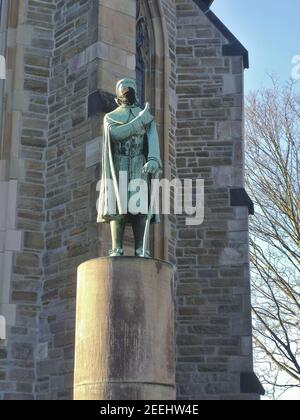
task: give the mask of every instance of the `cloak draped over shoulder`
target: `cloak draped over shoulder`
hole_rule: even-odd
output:
[[[136,106],[130,107],[120,107],[111,113],[106,115],[104,119],[103,147],[102,152],[102,173],[100,189],[100,196],[98,204],[98,223],[108,223],[113,220],[117,220],[120,216],[128,214],[128,208],[124,206],[119,189],[119,171],[128,171],[128,183],[133,180],[140,179],[147,181],[148,177],[143,174],[143,168],[146,163],[151,160],[156,160],[159,164],[161,170],[162,167],[158,135],[156,125],[153,118],[150,118],[151,122],[146,126],[134,133],[129,128],[131,122],[133,122],[142,110]],[[152,222],[159,223],[160,220],[159,215],[155,215]]]

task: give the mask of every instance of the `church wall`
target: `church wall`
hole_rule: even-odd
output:
[[[1,314],[5,315],[7,326],[7,339],[0,350],[0,398],[8,400],[31,399],[35,398],[35,390],[38,326],[38,316],[40,308],[40,294],[43,278],[42,260],[44,249],[44,238],[45,154],[47,143],[48,121],[48,89],[49,63],[52,49],[53,11],[56,7],[51,0],[41,3],[13,0],[6,3],[7,7],[8,27],[6,35],[6,50],[7,78],[5,82],[5,92],[3,106],[3,122],[1,142],[1,200],[6,212],[5,223],[0,229],[4,240],[1,279]]]
[[[97,42],[98,28],[98,1],[88,0],[79,2],[69,1],[56,1],[56,8],[54,18],[55,24],[49,82],[49,128],[46,158],[45,221],[44,229],[45,235],[45,252],[43,257],[44,279],[41,292],[41,310],[39,316],[39,343],[40,355],[37,366],[37,399],[72,399],[75,317],[76,279],[76,268],[81,262],[98,256],[98,245],[95,204],[97,173],[98,167],[86,168],[86,156],[85,151],[86,143],[99,136],[100,123],[89,120],[87,100],[89,92],[96,89],[96,79],[97,65],[95,61],[93,46]]]
[[[43,261],[45,279],[41,295],[41,304],[39,344],[42,351],[42,358],[38,364],[37,375],[37,398],[42,399],[72,399],[74,363],[75,304],[76,292],[76,269],[81,262],[106,254],[110,246],[108,227],[96,225],[96,205],[97,195],[96,188],[100,173],[100,153],[102,138],[102,122],[105,110],[101,110],[93,101],[100,96],[100,102],[106,98],[110,107],[116,83],[121,77],[135,77],[135,23],[136,15],[135,2],[131,0],[121,1],[90,0],[78,2],[70,1],[58,2],[55,17],[54,45],[49,86],[49,130],[47,154],[46,191],[45,209],[46,215],[45,231],[46,249]]]
[[[248,207],[232,207],[230,198],[232,189],[244,188],[243,67],[242,56],[223,57],[223,47],[228,41],[192,0],[176,0],[177,24],[176,60],[178,109],[175,147],[176,151],[176,166],[180,178],[201,178],[205,180],[205,221],[200,227],[186,227],[184,219],[179,217],[176,222],[176,252],[174,256],[177,268],[177,317],[178,397],[185,399],[253,399],[258,395],[241,395],[241,372],[253,372],[248,235]]]
[[[8,202],[7,217],[0,219],[0,314],[6,314],[8,341],[0,343],[0,399],[71,399],[73,382],[76,285],[76,268],[82,262],[105,254],[110,247],[109,227],[96,224],[96,186],[99,179],[103,116],[112,106],[115,84],[121,77],[135,77],[136,21],[136,0],[42,0],[10,0],[7,63],[8,73],[0,168],[0,198]],[[196,228],[186,227],[183,218],[170,216],[154,231],[155,255],[177,265],[177,385],[179,398],[204,399],[257,398],[240,393],[240,372],[252,372],[249,263],[248,256],[248,208],[230,206],[231,189],[243,188],[243,64],[241,56],[224,57],[222,46],[228,42],[192,0],[149,0],[154,28],[156,49],[155,108],[167,178],[204,178],[206,183],[205,224]],[[126,251],[131,252],[131,244],[128,240]]]

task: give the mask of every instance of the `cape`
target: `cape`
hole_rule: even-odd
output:
[[[112,127],[114,123],[109,123],[107,119],[108,118],[104,118],[104,135],[103,139],[102,162],[102,174],[101,181],[100,194],[98,206],[98,216],[97,223],[106,223],[110,222],[112,216],[109,211],[110,207],[109,202],[110,204],[115,198],[117,202],[117,211],[119,215],[124,214],[124,209],[122,207],[121,199],[119,194],[118,185],[113,160],[111,138],[110,128]],[[114,191],[115,197],[111,194],[109,194],[108,184],[108,180],[113,180]]]
[[[112,150],[111,127],[117,124],[123,125],[126,121],[117,121],[113,119],[108,115],[104,119],[103,144],[102,155],[102,173],[100,191],[98,206],[98,214],[97,223],[109,223],[113,220],[115,220],[122,215],[127,214],[127,207],[126,209],[122,207],[122,202],[119,191],[118,182],[114,165],[114,162]],[[151,222],[154,223],[160,223],[160,215],[153,215]],[[117,203],[116,210],[118,214],[112,214],[111,211],[112,207],[115,202]],[[113,182],[113,190],[107,187],[109,183]],[[158,153],[159,155],[159,148],[157,146]],[[160,156],[156,156],[160,159]]]

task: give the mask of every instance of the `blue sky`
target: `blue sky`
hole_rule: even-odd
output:
[[[245,87],[247,91],[269,85],[267,73],[277,74],[283,82],[290,78],[293,66],[291,62],[293,56],[300,55],[300,4],[299,0],[285,0],[284,2],[277,0],[214,0],[212,8],[213,11],[233,33],[248,50],[250,57],[250,69],[245,72]]]

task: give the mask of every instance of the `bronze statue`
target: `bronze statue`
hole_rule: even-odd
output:
[[[151,177],[158,177],[162,170],[162,166],[157,129],[154,118],[149,111],[149,103],[143,109],[138,105],[136,81],[129,79],[122,79],[117,84],[116,91],[118,108],[104,117],[104,134],[102,160],[102,174],[101,189],[98,210],[98,223],[110,223],[112,239],[112,249],[109,256],[116,257],[123,256],[123,237],[126,224],[132,225],[135,242],[135,256],[150,258],[149,243],[149,232],[150,222],[159,223],[159,215],[153,216],[151,212],[151,205],[146,212],[131,212],[128,204],[135,191],[126,190],[127,199],[125,204],[121,197],[123,191],[119,181],[121,173],[127,173],[128,185],[136,180],[138,185],[141,179],[145,185],[150,185]],[[116,207],[110,206],[115,199]],[[146,194],[150,195],[149,189]]]

